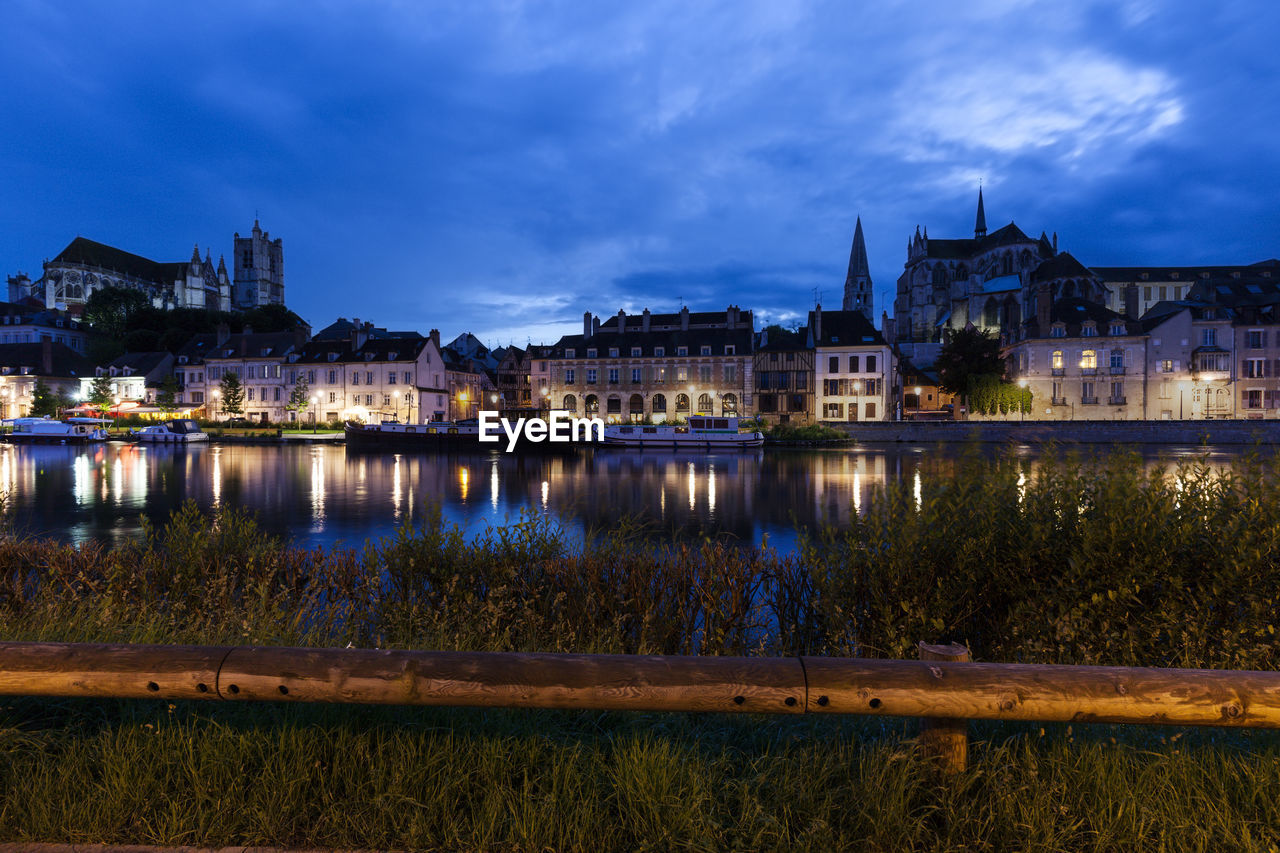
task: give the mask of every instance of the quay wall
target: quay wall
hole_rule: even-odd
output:
[[[1240,420],[1216,420],[1212,421],[1036,421],[876,422],[826,423],[859,443],[924,443],[976,441],[998,443],[1158,444],[1181,445],[1267,445],[1280,442],[1280,421]]]

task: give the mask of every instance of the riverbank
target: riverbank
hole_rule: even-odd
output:
[[[830,424],[852,441],[866,444],[887,443],[953,443],[976,442],[1036,444],[1056,443],[1060,444],[1241,445],[1267,445],[1280,442],[1280,420],[1216,420],[1212,421],[983,421],[859,422]]]
[[[867,491],[863,514],[846,526],[807,533],[794,556],[706,541],[659,545],[621,526],[583,541],[539,515],[474,540],[436,515],[361,549],[288,548],[235,507],[209,517],[189,505],[137,545],[73,546],[0,537],[0,639],[27,640],[668,654],[913,657],[917,640],[966,640],[978,660],[1276,670],[1280,663],[1274,616],[1280,606],[1280,470],[1259,462],[1222,475],[1199,463],[1153,472],[1126,455],[1087,469],[1047,458],[1031,477],[1010,456],[959,458],[953,469]],[[1038,846],[1044,849],[1265,849],[1280,842],[1280,739],[1270,732],[975,724],[971,771],[942,786],[914,756],[915,723],[888,719],[798,719],[687,715],[23,699],[0,704],[0,839],[443,849],[1004,850]]]

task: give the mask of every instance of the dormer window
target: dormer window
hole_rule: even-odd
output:
[[[631,347],[631,357],[636,358],[641,357],[641,347]]]
[[[654,348],[654,357],[665,357],[665,347],[658,346]]]
[[[711,345],[703,345],[700,349],[700,355],[707,356],[711,355]]]
[[[328,362],[332,362],[336,361],[338,357],[338,353],[334,352],[330,352],[328,355]]]
[[[1052,326],[1050,334],[1051,337],[1060,338],[1066,336],[1066,329],[1064,324],[1060,323],[1057,323]]]
[[[565,349],[565,358],[571,359],[576,358],[576,349],[570,348]]]
[[[261,356],[265,357],[270,355],[271,351],[270,347],[262,347],[260,353]]]
[[[598,352],[596,348],[588,348],[586,352],[586,358],[596,358]]]
[[[1097,336],[1097,328],[1095,324],[1091,322],[1083,324],[1081,331],[1081,335],[1085,337],[1093,336]]]
[[[609,358],[617,358],[619,354],[619,349],[615,347],[609,349]]]
[[[725,355],[736,355],[736,345],[725,345]]]
[[[1109,334],[1115,336],[1121,336],[1126,334],[1126,328],[1124,324],[1119,322],[1111,324]]]

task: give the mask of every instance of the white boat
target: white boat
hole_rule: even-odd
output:
[[[105,441],[107,437],[106,425],[111,420],[85,417],[75,417],[62,421],[46,418],[23,417],[5,421],[5,425],[13,425],[8,437],[9,442],[17,444],[83,444]]]
[[[152,443],[184,444],[198,442],[208,442],[209,435],[202,431],[196,421],[189,419],[175,419],[159,424],[145,427],[135,433],[138,441]]]
[[[740,431],[738,417],[718,417],[702,415],[690,416],[686,425],[613,425],[605,427],[605,444],[609,446],[658,449],[723,450],[755,449],[764,445],[764,435],[756,431]]]

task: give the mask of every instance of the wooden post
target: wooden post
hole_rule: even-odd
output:
[[[922,722],[922,728],[918,743],[920,752],[926,759],[935,761],[939,770],[945,775],[953,775],[964,771],[967,767],[968,743],[968,720],[963,718],[924,718]],[[935,645],[919,642],[919,654],[921,661],[969,662],[970,656],[968,648],[958,644]]]

